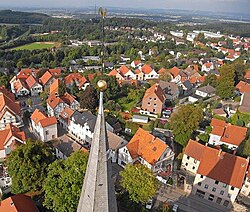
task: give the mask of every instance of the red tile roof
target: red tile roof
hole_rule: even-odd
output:
[[[82,80],[83,76],[79,73],[70,73],[69,75],[65,77],[65,83],[66,85],[71,84],[74,82],[78,83]],[[86,81],[85,77],[84,78]]]
[[[250,68],[246,73],[244,77],[246,79],[250,79]]]
[[[180,69],[175,66],[175,68],[174,66],[171,70],[170,68],[170,73],[172,74],[174,78],[178,76],[180,72]]]
[[[148,74],[150,74],[151,73],[153,69],[152,69],[150,64],[145,64],[141,69],[143,73]]]
[[[247,83],[243,81],[240,81],[236,86],[237,89],[242,93],[250,93],[250,84]]]
[[[5,129],[0,131],[0,149],[4,149],[4,147],[11,138],[14,137],[19,139],[24,142],[25,142],[26,136],[25,138],[25,133],[18,128],[11,124],[8,124],[5,128]]]
[[[23,69],[17,74],[17,78],[20,79],[25,79],[23,80],[27,79],[31,74],[32,76],[32,69]]]
[[[164,92],[161,87],[160,87],[158,83],[157,83],[153,85],[148,89],[147,89],[143,98],[144,99],[146,99],[153,94],[156,94],[158,98],[159,98],[161,102],[164,102],[166,98]]]
[[[190,139],[185,149],[184,154],[185,154],[199,161],[201,160],[202,155],[205,148],[205,146],[201,144],[196,141]]]
[[[26,83],[29,89],[31,89],[37,82],[36,78],[32,75],[31,75],[26,79]]]
[[[118,72],[114,69],[107,75],[112,76],[116,76],[116,75]]]
[[[225,127],[226,126],[226,122],[225,121],[213,118],[211,122],[211,125],[212,127],[217,126]]]
[[[129,73],[129,68],[127,66],[123,65],[119,68],[119,72],[123,74],[124,76],[128,71]]]
[[[158,72],[158,74],[163,74],[167,72],[169,72],[164,68],[162,67]]]
[[[135,159],[138,157],[142,157],[145,160],[150,164],[153,165],[157,162],[164,152],[168,146],[161,140],[160,139],[155,137],[148,132],[140,128],[139,128],[133,137],[127,145],[127,147],[132,158]]]
[[[39,212],[39,211],[34,203],[30,197],[23,194],[18,194],[1,201],[0,206],[0,211],[3,212]]]
[[[31,116],[31,120],[33,120],[36,125],[40,123],[42,127],[45,127],[57,124],[57,119],[54,117],[48,117],[38,109],[36,109]]]
[[[244,181],[245,176],[249,161],[247,159],[236,156],[232,154],[227,153],[220,150],[214,149],[210,147],[206,146],[203,152],[203,153],[197,173],[226,184],[233,186],[237,188],[241,188]]]
[[[42,84],[42,85],[46,85],[46,83],[48,83],[51,78],[53,78],[52,74],[48,71],[46,71],[40,79],[40,80]]]
[[[60,81],[61,80],[58,79],[54,80],[54,81],[50,86],[50,95],[57,94],[58,94],[59,90],[59,85]]]
[[[49,69],[49,71],[54,77],[58,77],[62,74],[62,70],[60,69]]]
[[[0,114],[1,118],[5,113],[6,111],[7,110],[13,114],[19,115],[19,116],[21,115],[20,106],[18,102],[13,101],[12,96],[8,96],[4,94],[6,93],[0,92]]]

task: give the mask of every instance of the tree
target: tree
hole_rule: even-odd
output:
[[[237,59],[237,60],[232,63],[232,64],[234,68],[235,73],[235,77],[234,79],[236,84],[238,84],[238,82],[244,79],[244,76],[246,72],[247,68],[247,66],[245,65],[243,60],[239,59]]]
[[[77,96],[79,93],[79,89],[75,81],[74,80],[73,84],[70,89],[70,93],[75,96]]]
[[[27,101],[27,103],[29,106],[30,108],[32,106],[32,102],[33,103],[31,98],[30,97]]]
[[[7,87],[9,83],[9,80],[7,76],[3,74],[4,75],[0,76],[0,86],[2,86]]]
[[[171,74],[167,72],[163,72],[165,73],[161,73],[159,76],[159,80],[161,80],[169,82],[172,80]]]
[[[128,191],[129,197],[131,200],[137,203],[141,203],[144,204],[150,199],[154,196],[158,188],[158,183],[152,171],[145,166],[140,164],[132,165],[128,164],[122,172],[120,173],[121,177],[121,186]]]
[[[20,193],[24,193],[30,191],[34,191],[41,190],[45,179],[47,175],[48,167],[54,160],[53,151],[51,147],[47,144],[40,141],[28,140],[26,145],[22,145],[15,150],[10,155],[7,159],[8,172],[11,176],[12,180],[11,192],[16,194]]]
[[[87,87],[85,91],[81,92],[80,98],[80,102],[81,108],[83,108],[88,109],[92,111],[95,110],[98,105],[98,97],[97,92],[94,88],[94,87],[90,85],[90,86]]]
[[[64,80],[60,80],[59,83],[58,95],[61,97],[62,96],[66,93],[67,90],[66,85]]]
[[[215,74],[211,74],[207,76],[206,76],[205,80],[202,85],[203,86],[210,85],[215,88],[217,84],[217,78]]]
[[[246,157],[250,156],[250,138],[246,139],[248,140],[245,140],[242,142],[237,150],[237,151],[241,156]]]
[[[84,178],[88,160],[88,155],[82,151],[78,151],[65,160],[59,160],[55,161],[49,166],[48,171],[48,175],[45,181],[43,188],[45,195],[44,205],[45,207],[54,211],[67,212],[72,212],[76,211],[79,200]]]
[[[235,87],[234,86],[234,80],[235,74],[234,67],[231,65],[224,65],[220,68],[219,73],[220,71],[220,77],[217,81],[216,91],[217,95],[224,99],[229,98],[230,98],[233,96]]]
[[[178,111],[173,114],[170,119],[170,126],[173,131],[174,137],[174,138],[177,142],[183,146],[187,146],[186,145],[192,134],[194,130],[198,129],[199,125],[203,118],[203,112],[201,108],[202,107],[191,105],[184,105],[179,108]]]

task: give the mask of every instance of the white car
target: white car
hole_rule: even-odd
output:
[[[177,204],[174,204],[172,210],[173,212],[177,212],[179,207]]]
[[[152,209],[153,205],[153,199],[151,199],[147,202],[146,207],[146,209]]]

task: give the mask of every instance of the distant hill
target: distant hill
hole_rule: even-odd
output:
[[[0,23],[13,24],[40,24],[45,20],[49,18],[50,16],[40,13],[23,12],[8,10],[0,10]]]

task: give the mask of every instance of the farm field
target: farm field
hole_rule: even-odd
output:
[[[11,50],[34,50],[45,49],[49,49],[53,47],[59,47],[60,45],[60,43],[54,42],[36,42],[28,44],[27,44],[17,47]]]

